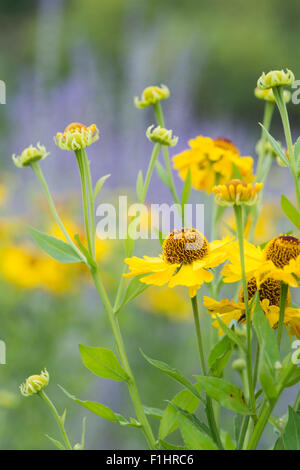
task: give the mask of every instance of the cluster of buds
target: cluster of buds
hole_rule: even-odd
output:
[[[178,141],[178,137],[172,135],[172,130],[168,130],[159,126],[158,126],[154,128],[154,125],[150,125],[146,131],[146,135],[149,140],[153,142],[172,147],[176,145]]]
[[[43,388],[48,385],[49,381],[49,375],[48,371],[45,369],[41,371],[40,375],[33,375],[27,378],[25,382],[20,385],[20,390],[23,396],[27,397],[38,393]]]
[[[99,130],[95,124],[89,125],[91,126],[86,126],[80,123],[72,123],[67,126],[63,133],[59,132],[54,138],[54,140],[57,146],[64,150],[74,151],[86,148],[87,147],[99,139]]]
[[[256,87],[254,91],[254,95],[259,99],[274,103],[275,103],[275,97],[272,88],[262,89]],[[291,98],[291,92],[288,90],[283,90],[283,98],[285,103],[289,102]]]
[[[263,72],[259,78],[257,82],[257,87],[261,90],[265,90],[270,89],[274,87],[285,86],[289,86],[295,81],[295,77],[292,71],[288,69],[285,70],[277,70],[271,71],[266,74]]]
[[[257,202],[258,194],[263,187],[263,183],[247,184],[239,179],[235,179],[230,181],[224,185],[218,185],[213,188],[213,193],[214,193],[216,202],[220,205],[225,206],[241,205],[242,204],[248,205],[252,205]]]
[[[140,99],[137,97],[134,98],[134,103],[137,108],[144,108],[155,104],[160,101],[164,99],[166,99],[170,96],[170,92],[167,86],[163,85],[159,86],[161,87],[155,86],[150,86],[144,89],[144,91],[143,91]]]
[[[33,163],[43,159],[49,154],[46,150],[45,146],[42,145],[38,142],[36,146],[31,145],[23,150],[21,154],[17,155],[13,154],[12,158],[16,166],[20,168],[24,167],[29,166]]]

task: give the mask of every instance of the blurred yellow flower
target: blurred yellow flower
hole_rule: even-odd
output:
[[[140,298],[140,303],[143,309],[149,312],[167,317],[171,320],[184,321],[192,319],[191,312],[189,306],[184,297],[178,290],[174,289],[164,288],[166,287],[158,288],[154,289],[150,287],[143,294]]]
[[[171,288],[179,285],[188,287],[189,291],[190,297],[194,297],[197,291],[204,282],[210,283],[213,279],[213,274],[210,269],[218,266],[224,262],[227,258],[227,248],[233,238],[228,237],[220,241],[214,241],[209,243],[203,235],[195,229],[190,229],[186,228],[181,230],[174,230],[164,241],[161,255],[157,257],[149,257],[145,255],[143,259],[137,257],[127,258],[123,261],[129,266],[130,272],[125,274],[124,277],[131,277],[146,274],[145,277],[139,278],[141,282],[150,285],[162,286],[166,284]]]
[[[252,174],[253,162],[252,157],[241,157],[239,151],[231,141],[224,138],[212,139],[208,137],[199,136],[188,142],[190,148],[173,157],[174,168],[178,171],[180,178],[185,180],[190,169],[192,185],[195,189],[204,190],[208,193],[211,193],[213,188],[216,184],[225,184],[234,177],[235,169],[240,173],[242,180],[248,183],[254,180],[254,175]]]
[[[0,206],[1,206],[6,202],[7,196],[7,188],[2,184],[0,184]]]
[[[258,193],[263,189],[263,183],[248,184],[238,179],[234,179],[223,185],[214,186],[212,191],[215,195],[215,199],[217,203],[223,206],[242,205],[240,204],[252,205],[256,203],[258,198]]]
[[[164,99],[166,99],[170,96],[170,92],[167,86],[163,85],[159,86],[161,87],[155,86],[150,86],[144,89],[142,93],[141,100],[137,97],[134,98],[134,103],[137,108],[144,108],[155,104],[160,101]]]

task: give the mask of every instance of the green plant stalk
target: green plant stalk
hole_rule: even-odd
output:
[[[82,156],[83,168],[86,181],[86,185],[88,198],[89,209],[90,223],[91,231],[90,235],[91,239],[91,246],[92,252],[91,254],[95,260],[96,255],[95,250],[95,238],[96,234],[95,223],[95,212],[92,181],[91,175],[90,166],[87,155],[84,149],[81,150]]]
[[[255,426],[248,446],[248,450],[255,450],[259,442],[261,436],[268,422],[270,416],[282,392],[285,387],[285,385],[293,371],[295,366],[292,362],[287,368],[284,376],[279,387],[276,399],[271,402],[268,406],[266,402],[263,404],[261,413]]]
[[[74,250],[85,264],[88,264],[86,258],[78,248],[73,241],[69,235],[59,216],[57,211],[52,197],[48,186],[42,171],[38,163],[35,162],[31,165],[33,170],[37,176],[43,188],[52,214],[54,218],[61,230],[67,240]]]
[[[265,156],[265,146],[267,139],[264,131],[262,128],[261,135],[259,153],[259,155],[256,173],[256,180],[257,182],[261,182],[261,173]],[[265,104],[263,120],[263,125],[266,130],[269,131],[271,123],[273,113],[274,109],[274,103],[272,102],[268,102],[268,100]]]
[[[197,341],[200,359],[200,362],[202,370],[202,373],[205,377],[207,375],[207,371],[205,361],[201,331],[200,324],[198,305],[197,300],[197,295],[191,298],[192,307],[193,311],[194,321],[196,331]],[[206,394],[207,417],[211,432],[214,439],[219,448],[223,449],[222,443],[219,434],[215,419],[211,398]]]
[[[163,151],[165,164],[167,172],[169,179],[171,193],[176,204],[180,204],[179,197],[178,197],[173,177],[173,175],[170,163],[169,153],[168,146],[163,146]],[[157,103],[153,105],[155,115],[158,125],[162,127],[165,127],[164,119],[163,114],[162,108],[160,102],[157,102]]]
[[[284,321],[284,317],[285,311],[288,292],[288,285],[283,282],[281,282],[280,297],[280,308],[278,326],[277,335],[277,339],[278,349],[280,350],[281,341],[283,329]]]
[[[136,415],[140,423],[145,436],[150,448],[153,450],[156,448],[156,442],[149,423],[144,411],[139,395],[135,380],[128,361],[119,325],[117,317],[115,314],[107,295],[106,291],[101,279],[99,269],[94,267],[91,272],[97,291],[103,303],[108,316],[122,366],[129,377],[127,384],[130,396],[136,412]]]
[[[68,450],[72,450],[72,446],[71,445],[64,426],[64,423],[57,410],[54,404],[53,403],[43,390],[40,390],[38,393],[39,395],[44,401],[51,410],[58,425],[63,438],[65,443]]]
[[[297,164],[295,158],[290,127],[286,104],[283,98],[283,87],[273,87],[273,91],[278,108],[280,113],[284,131],[286,142],[287,147],[289,154],[289,167],[294,181],[296,196],[297,203],[300,210],[300,186],[298,180]]]
[[[88,195],[87,190],[86,173],[85,171],[83,154],[81,150],[76,150],[75,153],[77,159],[79,170],[82,189],[82,198],[84,214],[84,219],[86,234],[88,249],[89,252],[92,256],[92,247],[91,234],[90,219],[88,205]]]
[[[244,246],[244,236],[243,223],[242,206],[238,205],[233,205],[236,220],[237,232],[238,239],[239,243],[240,259],[241,264],[242,278],[244,298],[246,318],[247,340],[247,349],[246,360],[247,366],[248,386],[249,390],[250,406],[253,416],[252,416],[255,423],[256,419],[256,407],[254,386],[252,372],[252,362],[251,339],[251,320],[249,308],[249,304],[247,284],[245,269]]]

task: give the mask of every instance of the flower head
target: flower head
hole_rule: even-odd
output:
[[[40,145],[39,141],[35,147],[31,145],[29,147],[25,148],[21,154],[16,156],[14,153],[12,156],[12,158],[16,166],[20,168],[28,166],[35,162],[45,158],[49,154],[46,150],[45,146],[41,145]]]
[[[178,137],[174,136],[173,138],[172,135],[172,130],[168,130],[159,126],[158,126],[154,128],[154,125],[152,125],[147,128],[146,135],[149,140],[153,142],[172,147],[176,145],[178,141]]]
[[[253,161],[252,157],[241,157],[237,148],[229,139],[223,138],[212,139],[208,137],[199,136],[188,142],[190,147],[179,154],[175,155],[173,159],[174,167],[178,172],[180,177],[185,180],[190,170],[192,184],[195,189],[204,190],[209,194],[216,183],[224,184],[234,177],[235,167],[239,172],[243,181],[248,182],[253,181],[254,177],[252,173]]]
[[[254,185],[250,183],[246,184],[246,183],[238,179],[234,179],[223,185],[218,185],[213,188],[213,192],[217,203],[224,206],[237,205],[245,204],[248,205],[254,205],[257,201],[257,196],[263,187],[263,183],[255,183]]]
[[[67,126],[63,133],[58,132],[54,138],[55,144],[63,150],[67,150],[74,151],[79,150],[85,148],[93,143],[99,139],[99,130],[95,124],[89,125],[91,126],[86,126],[80,123],[75,122]]]
[[[167,86],[163,85],[159,86],[161,87],[155,86],[150,86],[144,89],[142,93],[141,100],[137,97],[134,98],[134,103],[137,108],[144,108],[155,104],[160,101],[164,99],[166,99],[170,96],[170,92]]]
[[[213,279],[213,275],[210,269],[223,263],[227,258],[227,250],[233,237],[227,237],[220,241],[208,242],[202,233],[192,228],[185,228],[180,230],[174,230],[164,241],[161,255],[157,257],[152,257],[144,256],[143,259],[135,257],[125,259],[125,263],[129,266],[130,272],[123,276],[128,277],[146,275],[139,280],[145,284],[152,285],[161,286],[166,284],[172,288],[178,285],[188,286],[191,298],[195,296],[197,291],[204,282],[211,282]]]
[[[25,382],[20,385],[20,390],[22,394],[26,397],[37,393],[43,388],[48,385],[49,381],[49,375],[48,371],[45,369],[41,371],[40,375],[33,375],[27,378]]]
[[[275,103],[275,97],[272,88],[262,89],[256,87],[254,91],[255,96],[259,99]],[[288,90],[284,90],[283,93],[283,98],[286,104],[287,103],[290,101],[291,97],[291,92]]]
[[[289,86],[294,82],[295,78],[293,72],[288,69],[284,70],[277,70],[271,71],[266,74],[263,72],[259,78],[257,82],[257,87],[261,90],[266,90],[278,86]]]

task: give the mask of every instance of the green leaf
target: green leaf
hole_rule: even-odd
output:
[[[275,365],[279,360],[279,353],[274,331],[271,327],[260,305],[259,296],[256,294],[256,301],[253,316],[253,323],[254,327],[260,347],[260,355],[258,373],[261,385],[266,395],[269,399],[271,401],[277,397],[277,379],[275,373]]]
[[[210,374],[217,377],[221,376],[224,368],[228,362],[230,358],[233,348],[233,344],[231,340],[230,340],[228,336],[223,336],[223,338],[214,346],[209,355],[208,359],[208,363],[210,370]]]
[[[111,175],[112,174],[108,174],[103,176],[97,181],[97,182],[94,189],[93,195],[93,199],[95,200],[102,187],[105,182]]]
[[[264,126],[260,123],[259,124],[262,128],[266,136],[275,152],[282,161],[283,163],[289,167],[289,161],[288,159],[282,150],[279,144],[278,143],[271,135]]]
[[[195,376],[197,381],[209,396],[219,402],[221,405],[238,413],[246,415],[251,414],[251,412],[248,407],[245,400],[244,394],[240,388],[220,378],[214,377]]]
[[[140,425],[137,421],[130,417],[130,422],[126,420],[123,416],[113,411],[108,407],[100,403],[94,402],[88,400],[84,401],[77,398],[73,395],[66,391],[63,387],[59,386],[62,391],[71,399],[78,404],[82,406],[90,411],[94,414],[104,419],[115,422],[123,426],[129,426],[140,427]]]
[[[236,449],[236,445],[234,443],[229,433],[230,432],[222,432],[221,430],[222,443],[223,441],[224,449],[227,450],[234,450]]]
[[[139,280],[143,275],[140,276],[137,276],[132,279],[128,285],[123,298],[123,299],[118,307],[116,308],[115,313],[119,312],[125,305],[134,299],[145,291],[149,286],[149,285],[143,283]]]
[[[299,167],[300,157],[300,137],[299,137],[296,142],[294,146],[294,153],[295,159],[298,164]]]
[[[183,385],[188,389],[198,398],[203,402],[204,401],[201,395],[196,387],[187,379],[178,372],[177,369],[170,367],[167,363],[153,359],[149,357],[140,349],[140,351],[144,358],[153,366],[159,370],[175,379],[175,380]]]
[[[181,450],[185,450],[189,449],[187,447],[175,445],[167,442],[163,440],[159,440],[159,443],[164,450],[176,450],[176,451]]]
[[[281,207],[283,211],[290,221],[299,229],[300,229],[300,213],[296,208],[286,196],[282,194],[281,199]]]
[[[208,435],[212,435],[211,434],[209,429],[204,422],[203,424],[196,415],[192,413],[190,413],[171,402],[170,401],[171,406],[181,414],[187,418],[196,428]]]
[[[220,317],[216,314],[216,319],[224,332],[224,334],[225,332],[230,339],[230,340],[239,346],[242,350],[246,352],[246,348],[245,346],[238,335],[236,334],[232,328],[228,328],[226,324],[222,321]]]
[[[285,384],[285,388],[288,388],[297,384],[300,380],[300,367],[296,367],[298,368],[294,368],[294,369],[289,377],[288,381]]]
[[[137,177],[136,185],[136,189],[137,197],[139,201],[142,201],[143,197],[143,192],[144,188],[143,177],[142,171],[140,170]]]
[[[172,402],[168,404],[165,410],[162,418],[160,423],[159,434],[159,439],[163,439],[169,434],[175,430],[178,426],[177,419],[177,411],[171,403],[172,403],[180,407],[190,413],[192,413],[198,408],[199,404],[199,399],[192,394],[192,392],[188,390],[182,390],[173,398]]]
[[[58,449],[62,450],[66,450],[65,446],[59,441],[46,434],[45,435]]]
[[[80,344],[79,347],[83,362],[86,367],[92,372],[96,375],[104,378],[111,379],[118,381],[128,380],[129,378],[125,371],[120,365],[118,360],[115,354],[110,350],[106,348],[94,347],[85,346]]]
[[[163,416],[164,412],[164,410],[157,408],[153,407],[143,406],[144,411],[146,415],[148,415],[152,417],[160,420]]]
[[[282,436],[285,450],[300,450],[300,416],[294,411],[292,407],[289,406],[288,411],[288,421],[285,428],[284,432]]]
[[[183,187],[181,197],[181,205],[183,205],[187,203],[189,199],[191,191],[192,186],[191,185],[191,172],[189,168]]]
[[[170,188],[171,186],[169,179],[169,177],[166,171],[163,167],[158,160],[157,160],[155,164],[156,165],[156,169],[159,177],[163,183],[164,184],[168,187]]]
[[[184,416],[179,414],[178,418],[178,422],[181,433],[184,441],[189,450],[217,450],[217,447],[210,437],[202,433]]]
[[[82,259],[78,255],[74,249],[69,244],[58,238],[54,237],[28,226],[27,229],[35,241],[40,247],[44,251],[50,256],[60,262],[65,263],[71,263],[82,262]]]

